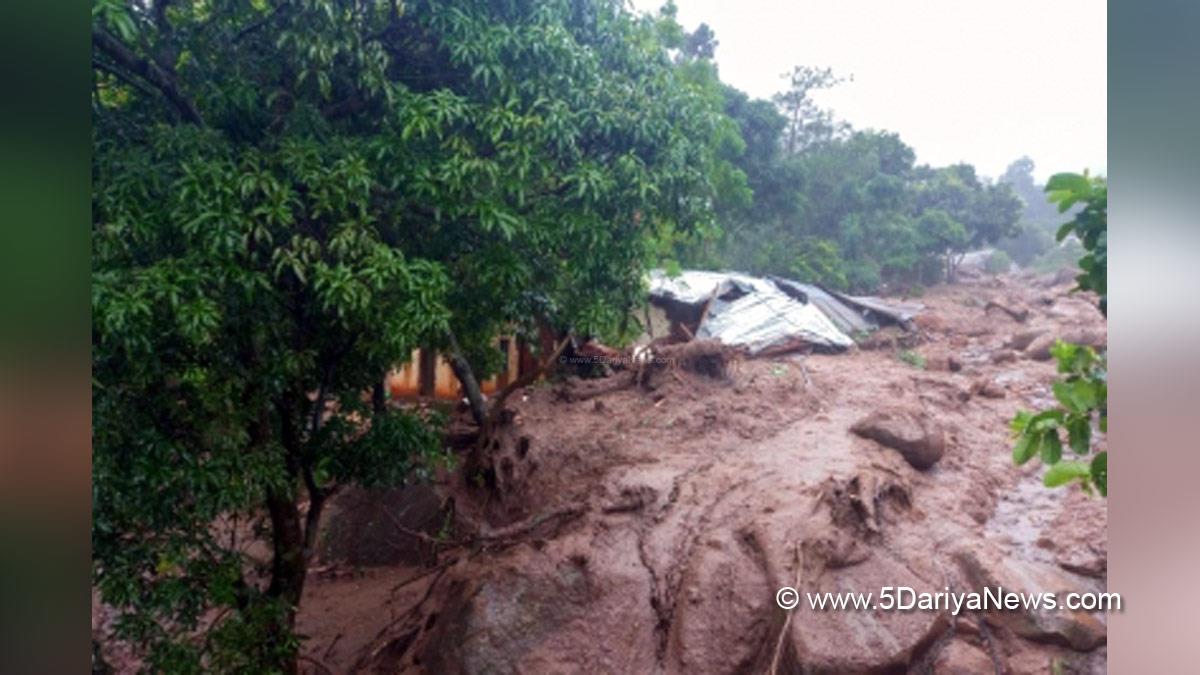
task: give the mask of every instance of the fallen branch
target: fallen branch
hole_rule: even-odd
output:
[[[995,301],[988,301],[984,308],[985,313],[994,308],[998,309],[1004,312],[1017,322],[1024,323],[1028,318],[1029,314],[1029,310],[1025,309],[1019,310],[1014,310],[1002,304]]]
[[[335,675],[335,671],[323,662],[313,657],[302,654],[300,654],[299,658],[319,668],[323,672],[329,675]]]
[[[485,531],[476,537],[475,541],[490,543],[503,540],[512,539],[535,529],[545,523],[559,518],[565,523],[585,515],[587,509],[581,506],[570,506],[561,508],[518,523],[491,531]]]
[[[784,643],[789,630],[791,621],[795,613],[795,609],[787,611],[787,616],[777,638],[772,660],[767,672],[771,675],[776,675],[783,650]],[[794,558],[796,566],[795,578],[793,588],[799,592],[803,562],[799,544],[797,544],[795,550]]]

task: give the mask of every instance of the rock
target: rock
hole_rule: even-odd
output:
[[[913,318],[913,322],[919,329],[929,332],[943,332],[945,329],[945,323],[940,315],[930,312],[924,312]]]
[[[953,640],[944,647],[933,662],[932,671],[933,675],[973,675],[980,673],[995,672],[995,665],[990,656],[980,649],[960,640]]]
[[[953,626],[955,633],[960,636],[974,638],[980,636],[980,631],[979,627],[973,619],[966,616],[960,615],[954,619]]]
[[[1046,331],[1042,329],[1035,329],[1014,333],[1005,344],[1007,348],[1019,351],[1025,350],[1034,340],[1043,335]]]
[[[1107,336],[1105,332],[1092,330],[1075,330],[1069,332],[1062,338],[1064,342],[1089,346],[1097,350],[1102,350],[1106,349],[1107,341]]]
[[[850,429],[856,434],[897,450],[915,469],[927,469],[940,460],[945,451],[945,433],[940,424],[923,412],[898,409],[884,409],[873,413],[855,423]]]
[[[1068,343],[1085,345],[1098,350],[1106,350],[1107,338],[1105,333],[1097,331],[1081,330],[1075,330],[1061,336],[1045,335],[1039,337],[1029,344],[1024,353],[1027,357],[1037,361],[1043,361],[1050,360],[1052,356],[1050,350],[1059,338]]]
[[[992,380],[984,378],[976,381],[972,384],[971,391],[972,395],[978,395],[987,398],[998,399],[1005,398],[1006,394],[1005,390],[998,384]]]
[[[1021,593],[1027,596],[1053,592],[1058,606],[1053,610],[1028,608],[1023,604],[1016,609],[991,609],[981,613],[988,624],[1005,628],[1020,636],[1033,641],[1063,645],[1078,651],[1089,651],[1106,643],[1106,625],[1089,612],[1068,610],[1065,606],[1066,593],[1087,591],[1059,572],[1057,568],[1032,561],[1007,559],[994,552],[964,549],[954,554],[973,591],[981,593],[988,587],[995,594],[998,586],[1005,593]]]
[[[926,369],[932,371],[959,372],[962,368],[962,363],[956,355],[944,348],[936,348],[928,350],[924,355],[926,360]]]
[[[1017,360],[1017,353],[1007,349],[1001,349],[993,353],[990,358],[991,362],[995,364],[1000,364],[1014,362]]]
[[[1057,337],[1052,335],[1044,335],[1035,339],[1028,345],[1024,351],[1026,357],[1036,361],[1048,361],[1051,357],[1050,350],[1055,344]]]

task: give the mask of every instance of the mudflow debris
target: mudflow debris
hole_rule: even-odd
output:
[[[1068,293],[1070,281],[1007,275],[929,289],[920,303],[842,296],[786,280],[688,271],[679,277],[651,276],[651,295],[657,316],[640,347],[674,358],[629,363],[596,380],[559,375],[512,398],[504,423],[489,440],[487,475],[464,476],[461,466],[443,472],[432,487],[348,492],[337,502],[301,604],[298,632],[305,637],[303,667],[313,672],[565,673],[804,672],[1104,672],[1106,631],[1104,614],[917,611],[783,611],[774,602],[775,590],[878,592],[882,586],[909,586],[916,592],[969,591],[993,583],[1029,591],[1103,590],[1106,582],[1106,502],[1073,491],[1042,488],[1039,466],[1013,467],[1007,425],[1016,410],[1049,404],[1056,366],[1041,355],[1046,337],[1075,335],[1103,345],[1106,323],[1087,295]],[[341,531],[370,532],[369,543]]]

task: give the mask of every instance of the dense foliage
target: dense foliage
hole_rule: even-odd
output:
[[[733,162],[743,171],[754,196],[750,203],[717,204],[718,220],[723,236],[708,248],[720,254],[695,257],[698,263],[793,277],[842,289],[873,291],[885,285],[900,290],[953,277],[962,252],[991,244],[1016,233],[1022,204],[1009,186],[981,179],[969,164],[937,168],[915,164],[915,152],[893,133],[852,129],[812,102],[812,92],[841,82],[830,70],[800,67],[785,76],[788,88],[771,101],[753,100],[728,86],[724,91],[725,111],[739,124],[746,151]]]
[[[723,165],[713,140],[736,128],[721,114],[720,103],[676,66],[661,39],[661,21],[630,15],[616,0],[472,2],[341,0],[95,1],[93,5],[93,121],[94,579],[105,600],[122,611],[121,633],[148,648],[148,668],[165,671],[294,669],[297,646],[292,628],[323,505],[333,490],[344,483],[397,483],[429,471],[441,457],[437,420],[413,417],[369,395],[390,365],[406,360],[413,347],[453,347],[482,375],[500,359],[490,342],[500,329],[546,324],[587,333],[616,332],[640,294],[642,273],[664,242],[680,241],[708,227]],[[269,559],[257,562],[242,552],[247,539],[260,536],[270,543]],[[728,168],[725,187],[737,191],[740,173]]]
[[[1011,421],[1016,442],[1013,452],[1014,463],[1024,464],[1037,455],[1048,468],[1043,482],[1050,488],[1078,481],[1087,490],[1094,488],[1107,497],[1107,451],[1093,449],[1093,430],[1107,434],[1107,358],[1089,347],[1058,342],[1052,350],[1062,378],[1052,386],[1058,406],[1035,413],[1022,411]],[[1086,252],[1079,262],[1078,289],[1096,292],[1100,311],[1106,315],[1107,305],[1107,182],[1102,178],[1073,174],[1057,174],[1045,185],[1050,199],[1063,213],[1080,204],[1072,220],[1061,226],[1057,234],[1059,242],[1069,236],[1076,236]],[[1085,459],[1063,461],[1063,433],[1070,449],[1078,456]]]

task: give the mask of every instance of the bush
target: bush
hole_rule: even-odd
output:
[[[1046,273],[1055,272],[1061,269],[1072,269],[1078,267],[1078,262],[1084,251],[1077,239],[1071,238],[1058,245],[1054,246],[1032,261],[1028,267],[1038,273]]]
[[[915,368],[923,370],[926,368],[926,359],[920,354],[911,350],[902,350],[897,355],[898,359],[907,364]]]
[[[1012,267],[1012,259],[1003,250],[995,250],[985,262],[984,268],[987,273],[995,275],[1008,272]]]

